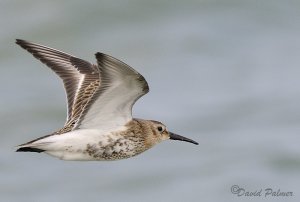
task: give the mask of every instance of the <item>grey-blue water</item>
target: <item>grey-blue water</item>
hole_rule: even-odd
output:
[[[0,5],[0,93],[0,125],[1,129],[0,144],[0,201],[41,201],[45,202],[60,201],[128,201],[132,202],[149,201],[170,201],[174,202],[193,201],[300,201],[300,1],[257,1],[241,1],[237,0],[221,1],[202,0],[196,1],[24,1],[1,0]],[[170,130],[199,141],[199,146],[181,142],[167,141],[134,158],[112,162],[65,162],[43,154],[29,153],[14,153],[14,146],[49,133],[61,127],[65,120],[65,97],[61,82],[50,70],[14,43],[15,38],[25,39],[59,49],[95,63],[94,53],[100,51],[121,59],[144,75],[150,86],[150,93],[139,100],[134,108],[134,117],[160,120],[166,124]],[[291,196],[264,196],[267,188],[283,192],[293,192]],[[240,186],[240,196],[231,192],[232,185]],[[246,196],[252,191],[258,196]]]

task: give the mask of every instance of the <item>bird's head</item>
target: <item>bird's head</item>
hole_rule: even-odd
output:
[[[164,140],[169,140],[167,139],[174,140],[184,141],[198,145],[198,142],[180,135],[173,133],[167,130],[166,126],[160,122],[151,120],[150,122],[149,120],[151,132],[147,139],[149,143],[153,145],[160,142]]]

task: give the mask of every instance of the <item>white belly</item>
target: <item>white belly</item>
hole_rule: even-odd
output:
[[[126,139],[122,136],[115,133],[108,133],[104,134],[100,131],[95,129],[82,129],[59,135],[53,135],[35,142],[37,148],[45,150],[45,153],[63,160],[84,160],[88,161],[93,160],[114,160],[131,157],[135,155],[135,150],[133,142],[130,140]]]

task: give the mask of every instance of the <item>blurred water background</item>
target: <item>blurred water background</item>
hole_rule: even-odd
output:
[[[257,1],[222,0],[152,1],[25,1],[1,0],[0,5],[0,93],[0,125],[1,129],[0,148],[0,201],[47,201],[129,201],[133,202],[148,201],[170,201],[174,202],[193,201],[300,201],[300,106],[300,1],[285,1],[275,0]],[[14,146],[49,133],[61,127],[64,123],[66,110],[64,90],[59,79],[41,63],[14,43],[16,37],[43,44],[69,53],[95,63],[94,53],[100,51],[121,59],[144,75],[150,86],[150,93],[139,100],[134,108],[134,117],[160,120],[166,124],[170,130],[199,141],[199,146],[181,142],[167,141],[134,158],[112,162],[65,162],[43,154],[14,152]],[[294,192],[292,197],[240,197],[230,192],[233,184],[250,191],[271,188],[275,191]]]

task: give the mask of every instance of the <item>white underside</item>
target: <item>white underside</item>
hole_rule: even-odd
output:
[[[33,143],[29,145],[24,145],[40,149],[45,150],[45,153],[63,160],[88,160],[86,161],[93,160],[103,160],[101,159],[96,159],[89,155],[86,151],[88,145],[97,145],[101,142],[102,148],[123,137],[115,133],[113,134],[110,132],[105,132],[98,129],[81,129],[73,131],[64,134],[58,135],[54,135],[44,138]],[[125,127],[119,130],[121,131],[126,129]],[[116,149],[119,150],[118,146]]]

